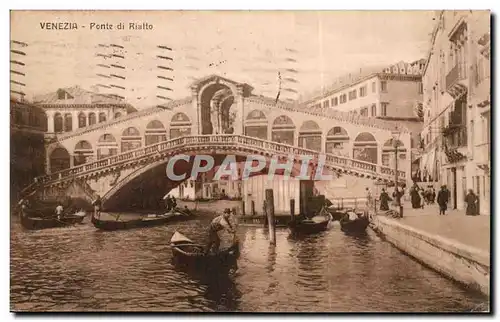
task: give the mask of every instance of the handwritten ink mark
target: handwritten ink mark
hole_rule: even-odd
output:
[[[279,87],[275,102],[275,104],[277,104],[280,96],[281,88],[281,75],[279,71],[278,70],[278,75]]]

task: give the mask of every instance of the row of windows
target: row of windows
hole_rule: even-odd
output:
[[[321,107],[325,108],[338,106],[339,104],[343,104],[347,102],[347,96],[349,99],[349,101],[354,100],[358,98],[358,90],[350,90],[348,94],[342,94],[337,97],[332,98],[324,101],[322,103],[318,103],[312,106],[314,108],[321,108]],[[359,88],[359,97],[363,97],[367,96],[368,91],[367,84]],[[387,81],[380,81],[380,92],[387,92]],[[372,93],[376,93],[376,82],[372,82],[371,89],[372,89]]]
[[[38,128],[43,131],[47,130],[46,129],[47,121],[45,113],[41,111],[33,110],[24,110],[14,108],[11,112],[11,123],[16,125],[27,126],[31,127]]]
[[[359,112],[361,116],[372,117],[378,116],[377,115],[377,109],[376,104],[372,104],[371,106],[365,106],[360,108]],[[387,112],[388,104],[390,104],[386,102],[382,102],[381,104],[380,102],[380,116],[387,116]],[[353,111],[354,114],[357,114],[357,110]]]

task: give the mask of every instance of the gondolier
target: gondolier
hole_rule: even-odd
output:
[[[218,216],[211,221],[209,228],[209,239],[205,251],[207,255],[214,246],[217,252],[220,246],[221,239],[217,233],[225,229],[230,233],[234,235],[236,232],[233,226],[230,221],[231,210],[228,208],[226,208],[222,215]]]

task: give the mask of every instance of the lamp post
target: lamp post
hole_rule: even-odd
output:
[[[401,132],[397,131],[393,131],[395,132],[392,132],[393,137],[392,144],[394,148],[394,169],[395,191],[396,195],[395,197],[396,203],[396,207],[399,207],[400,217],[403,217],[403,208],[401,202],[402,195],[399,195],[398,184],[398,148],[400,144],[399,138],[401,133]]]

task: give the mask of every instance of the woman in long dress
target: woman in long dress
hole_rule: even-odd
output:
[[[474,216],[478,215],[478,211],[477,206],[478,198],[470,188],[469,191],[465,199],[466,204],[467,202],[466,215],[470,216]]]

